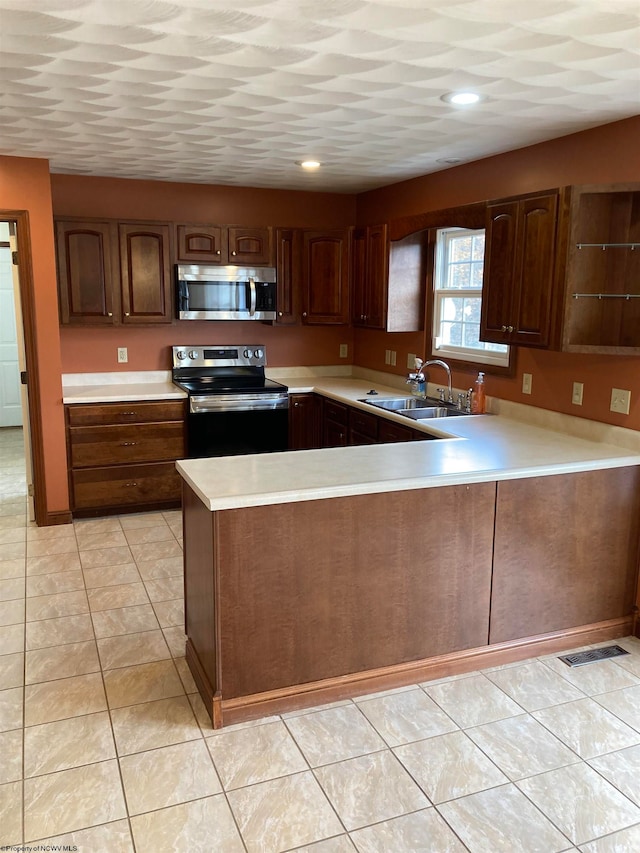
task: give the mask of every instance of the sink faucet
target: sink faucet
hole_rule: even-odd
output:
[[[440,359],[434,359],[423,362],[421,359],[416,359],[416,372],[410,373],[406,383],[411,384],[420,383],[425,381],[424,372],[425,368],[432,365],[438,365],[445,369],[447,374],[448,386],[448,395],[446,400],[442,399],[442,402],[446,402],[450,404],[454,403],[452,391],[452,383],[451,370],[448,364],[444,361]],[[444,397],[444,389],[438,389],[441,393],[441,398]]]

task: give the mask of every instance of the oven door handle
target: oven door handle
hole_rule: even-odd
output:
[[[253,277],[249,277],[250,299],[250,304],[249,313],[252,318],[256,314],[256,289],[255,280]]]

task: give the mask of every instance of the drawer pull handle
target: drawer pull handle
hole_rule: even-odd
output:
[[[138,412],[134,411],[124,411],[126,412],[122,412],[122,416],[136,416]]]
[[[122,442],[120,446],[124,447],[133,446],[134,446],[138,443],[136,442]]]
[[[137,487],[139,483],[135,482],[129,482],[124,484],[125,487]]]

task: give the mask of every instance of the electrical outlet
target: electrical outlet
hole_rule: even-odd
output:
[[[524,373],[522,379],[522,393],[530,395],[532,392],[532,374]]]
[[[610,411],[628,415],[630,410],[630,400],[631,392],[628,390],[612,388],[611,396]]]
[[[407,369],[411,370],[415,370],[415,364],[416,354],[412,353],[408,353],[407,358]]]
[[[128,351],[127,347],[118,347],[117,352],[117,363],[128,363]]]
[[[579,382],[573,382],[572,399],[572,404],[580,406],[583,404],[583,383]]]
[[[392,366],[396,366],[397,351],[389,351],[389,356],[390,356],[389,360],[389,364]]]
[[[339,354],[340,358],[347,358],[348,356],[348,344],[340,344],[339,347]]]

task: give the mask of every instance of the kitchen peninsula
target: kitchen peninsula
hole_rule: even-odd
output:
[[[612,430],[609,444],[499,415],[447,418],[444,426],[419,426],[441,440],[337,448],[177,462],[183,485],[187,659],[215,727],[247,719],[517,659],[626,634],[634,629],[640,508],[640,451]],[[323,396],[369,411],[371,407],[359,401],[371,386],[362,380],[334,379],[309,384]],[[401,416],[385,412],[386,418],[406,423]]]

